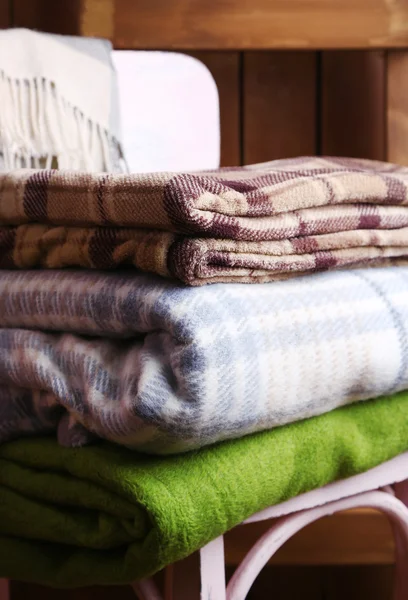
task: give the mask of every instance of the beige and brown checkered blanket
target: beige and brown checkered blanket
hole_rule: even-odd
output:
[[[224,281],[257,282],[273,280],[323,269],[399,261],[408,258],[408,168],[373,161],[336,158],[305,157],[242,167],[190,174],[99,175],[74,172],[21,170],[0,174],[0,268],[44,268],[80,267],[106,269],[122,266],[132,266],[195,285]]]

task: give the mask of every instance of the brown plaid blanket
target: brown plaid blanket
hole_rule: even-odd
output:
[[[373,161],[335,158],[305,157],[236,168],[188,174],[113,175],[41,170],[22,170],[0,174],[0,268],[64,267],[111,268],[123,265],[175,278],[192,285],[223,281],[255,282],[272,280],[323,269],[399,261],[408,257],[408,168]]]

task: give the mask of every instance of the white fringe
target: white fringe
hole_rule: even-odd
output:
[[[45,78],[37,78],[22,80],[9,77],[0,69],[0,167],[9,170],[17,168],[52,168],[91,171],[123,172],[127,170],[120,144],[109,132],[68,102],[61,96],[53,83]]]

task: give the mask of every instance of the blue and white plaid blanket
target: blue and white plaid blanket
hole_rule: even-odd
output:
[[[408,388],[408,267],[391,267],[322,273],[265,285],[218,284],[201,288],[187,288],[159,278],[134,273],[108,274],[95,272],[53,271],[0,271],[0,442],[27,433],[56,430],[61,444],[80,445],[95,435],[142,451],[160,453],[183,451],[320,414],[339,406]]]

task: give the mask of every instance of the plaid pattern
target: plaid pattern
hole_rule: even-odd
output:
[[[0,442],[29,433],[57,430],[60,442],[66,445],[81,445],[94,435],[149,452],[166,453],[187,450],[327,412],[341,405],[408,389],[408,267],[322,273],[263,286],[215,285],[193,290],[153,276],[132,273],[112,274],[84,271],[0,271]]]
[[[363,264],[407,257],[408,239],[408,169],[387,163],[352,159],[305,157],[198,174],[100,175],[72,172],[23,170],[0,175],[0,268],[64,267],[113,268],[119,265],[130,265],[193,285],[222,281],[266,281],[317,270]]]

